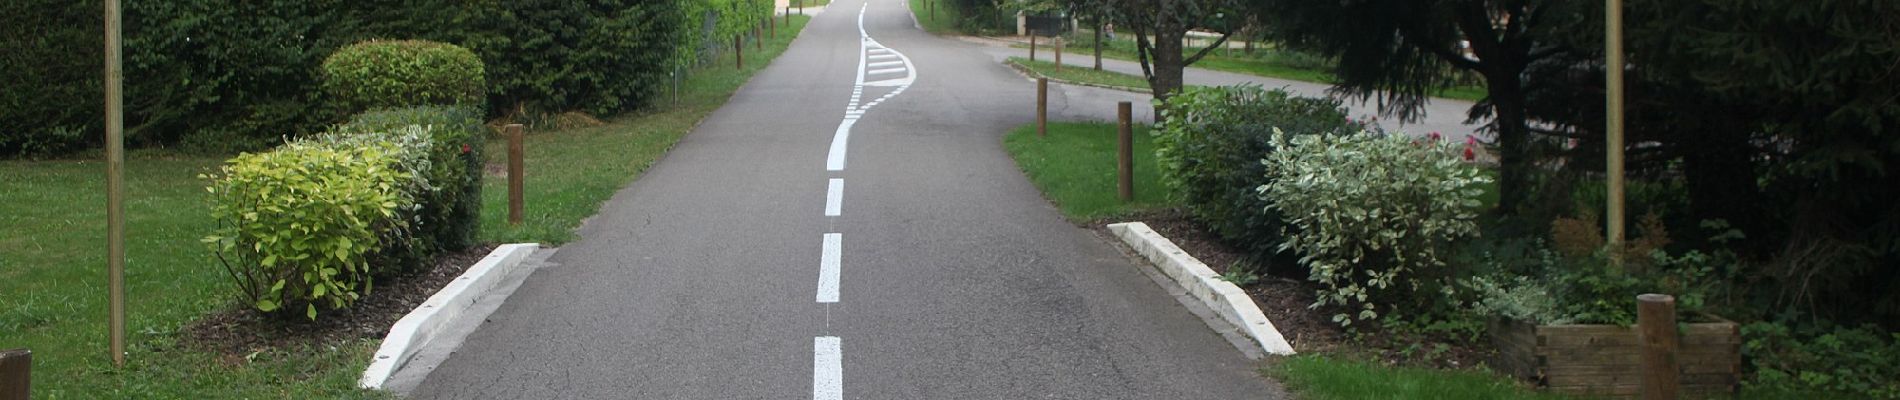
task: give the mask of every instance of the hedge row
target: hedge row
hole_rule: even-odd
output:
[[[738,31],[768,14],[771,3],[757,0],[516,0],[256,0],[179,0],[127,2],[124,9],[126,122],[129,147],[184,146],[210,151],[262,149],[282,138],[320,132],[349,115],[328,104],[319,82],[322,61],[341,46],[377,38],[415,38],[455,44],[468,49],[485,62],[487,117],[520,111],[533,114],[580,111],[608,116],[650,105],[680,57],[697,55],[678,51],[684,37],[703,37],[704,10],[720,14],[719,34]],[[101,1],[15,0],[0,3],[0,81],[9,85],[0,94],[0,119],[10,122],[0,129],[0,157],[55,154],[97,147],[103,134]]]

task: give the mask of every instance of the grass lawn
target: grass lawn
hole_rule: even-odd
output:
[[[1117,197],[1116,126],[1112,123],[1052,123],[1048,124],[1048,137],[1038,137],[1034,124],[1018,127],[1005,138],[1005,147],[1032,182],[1070,219],[1079,221],[1099,219],[1146,209],[1171,206],[1166,188],[1160,185],[1151,137],[1146,126],[1136,125],[1134,135],[1135,202],[1124,203]]]
[[[240,358],[180,348],[180,328],[203,314],[233,306],[233,294],[226,277],[199,239],[211,230],[203,182],[195,176],[219,166],[224,157],[181,157],[136,151],[127,159],[127,229],[128,365],[114,369],[107,350],[104,244],[104,164],[97,161],[0,161],[0,252],[0,349],[25,347],[34,351],[34,398],[381,398],[383,394],[355,389],[355,382],[379,341],[365,340],[315,348],[265,351]],[[505,226],[505,176],[487,176],[482,240],[498,242],[527,241],[559,243],[574,239],[572,231],[618,188],[635,178],[789,43],[795,35],[786,34],[767,42],[765,54],[747,54],[752,65],[742,72],[732,69],[730,56],[694,73],[683,85],[680,103],[614,119],[606,126],[555,132],[532,132],[528,140],[528,219],[521,227]],[[505,156],[505,148],[498,140],[487,147],[494,162]],[[785,32],[796,32],[809,18],[795,16]]]
[[[1149,85],[1142,77],[1107,71],[1099,71],[1084,67],[1066,66],[1059,70],[1055,69],[1056,64],[1049,61],[1030,61],[1026,58],[1020,57],[1010,57],[1009,62],[1025,67],[1035,75],[1046,77],[1057,80],[1117,87],[1135,91],[1148,92]]]
[[[1467,371],[1412,367],[1392,367],[1323,355],[1302,355],[1283,359],[1267,370],[1268,375],[1277,378],[1300,397],[1310,400],[1411,399],[1458,399],[1465,400],[1546,399],[1550,400],[1569,399],[1574,397],[1543,392],[1522,386],[1506,377],[1480,371]]]
[[[955,2],[944,0],[908,0],[909,6],[918,21],[924,28],[928,32],[935,34],[958,33],[957,21],[961,20],[961,10],[957,7]]]

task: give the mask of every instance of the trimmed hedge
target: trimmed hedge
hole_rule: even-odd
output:
[[[424,172],[433,190],[419,195],[420,236],[429,239],[428,248],[435,250],[459,251],[475,244],[479,227],[483,166],[482,146],[486,135],[478,112],[468,107],[446,106],[421,106],[405,108],[371,111],[354,116],[350,123],[338,127],[336,131],[362,134],[397,131],[412,126],[427,127],[433,145],[428,152],[431,167]]]
[[[359,43],[340,49],[327,58],[321,66],[324,92],[332,102],[349,113],[372,109],[424,105],[448,105],[479,106],[485,101],[484,65],[475,54],[461,47],[442,43],[416,40],[374,40]]]
[[[581,110],[603,117],[651,105],[675,64],[682,35],[699,32],[704,15],[686,15],[679,10],[706,0],[519,0],[437,0],[348,2],[340,0],[174,0],[125,3],[126,142],[130,148],[177,145],[211,153],[264,149],[283,139],[321,132],[345,115],[324,107],[319,65],[340,47],[374,38],[412,38],[454,44],[468,49],[484,60],[486,117],[512,112],[553,113]],[[0,93],[0,119],[12,124],[0,130],[0,157],[65,153],[100,146],[103,129],[101,62],[98,51],[103,46],[101,1],[13,0],[0,3],[0,81],[10,85]],[[752,21],[765,17],[770,2],[744,2],[759,13]]]
[[[1204,223],[1225,241],[1263,259],[1277,253],[1285,225],[1279,212],[1258,196],[1258,189],[1267,171],[1261,160],[1276,150],[1271,140],[1275,127],[1293,135],[1341,135],[1363,130],[1364,124],[1348,120],[1346,112],[1337,100],[1297,97],[1280,90],[1265,90],[1257,86],[1189,88],[1169,100],[1165,108],[1166,119],[1154,130],[1163,183],[1169,186],[1195,218]]]

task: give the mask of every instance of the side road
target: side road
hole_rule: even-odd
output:
[[[1469,134],[1484,138],[1489,137],[1478,133],[1484,122],[1466,124],[1467,111],[1473,106],[1472,102],[1453,99],[1435,98],[1425,106],[1425,116],[1419,121],[1404,124],[1396,118],[1379,116],[1377,99],[1364,102],[1348,99],[1345,103],[1358,119],[1379,119],[1383,127],[1417,136],[1438,132],[1448,137],[1457,138]],[[1293,94],[1311,97],[1327,97],[1330,85],[1301,81],[1266,77],[1190,67],[1184,72],[1184,80],[1188,85],[1223,86],[1254,84],[1269,88],[1283,88]],[[1028,57],[1030,50],[1010,47],[1019,43],[1002,39],[972,36],[957,36],[958,40],[983,45],[982,50],[999,63],[1011,57]],[[1093,59],[1088,48],[1076,47],[1065,50],[1063,65],[1079,68],[1093,68]],[[1103,58],[1103,70],[1142,77],[1141,66],[1138,62]],[[1053,61],[1053,54],[1046,48],[1038,51],[1038,61]]]

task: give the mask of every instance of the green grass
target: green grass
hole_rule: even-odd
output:
[[[1017,128],[1005,137],[1005,147],[1031,181],[1072,220],[1086,221],[1154,208],[1170,206],[1166,189],[1160,183],[1151,137],[1146,126],[1136,126],[1134,134],[1134,177],[1135,201],[1125,204],[1118,198],[1116,152],[1116,126],[1111,123],[1052,123],[1048,124],[1048,137],[1038,137],[1033,124]]]
[[[927,32],[935,34],[953,34],[960,33],[957,23],[961,18],[962,11],[957,7],[955,2],[944,0],[908,0],[909,6],[919,22]],[[935,3],[933,12],[931,3]]]
[[[104,237],[104,164],[96,161],[0,161],[0,248],[0,349],[27,347],[34,351],[34,398],[381,398],[383,394],[355,389],[355,382],[379,341],[356,341],[313,348],[272,350],[238,360],[180,348],[180,328],[201,315],[235,306],[228,279],[199,240],[212,229],[200,175],[222,163],[222,157],[178,157],[158,151],[139,151],[127,160],[127,231],[128,365],[113,368],[107,349]],[[605,126],[556,132],[534,132],[528,139],[528,221],[521,227],[505,226],[505,176],[486,177],[483,240],[558,243],[570,240],[581,219],[594,214],[607,197],[650,165],[706,115],[721,105],[755,72],[781,51],[794,35],[787,34],[769,42],[765,54],[748,53],[749,69],[734,71],[729,56],[702,69],[684,83],[679,105],[615,119]],[[494,162],[506,155],[498,141],[487,146]],[[809,18],[796,16],[784,32],[796,32]]]
[[[1538,391],[1521,385],[1506,377],[1476,370],[1447,370],[1413,367],[1392,367],[1322,355],[1302,355],[1288,358],[1267,369],[1268,375],[1279,379],[1302,398],[1310,400],[1409,399],[1456,399],[1467,400],[1544,399],[1551,400],[1568,399],[1572,397]]]
[[[1109,71],[1099,71],[1084,67],[1066,66],[1059,70],[1055,68],[1056,64],[1049,61],[1030,61],[1026,58],[1020,57],[1011,57],[1007,61],[1027,68],[1033,75],[1051,78],[1056,80],[1117,87],[1137,91],[1145,92],[1149,91],[1149,84],[1141,77]]]

